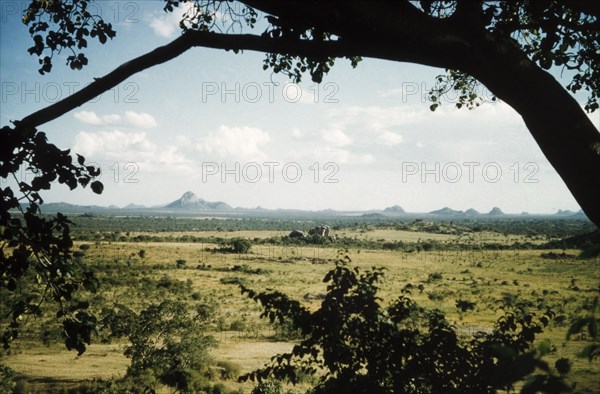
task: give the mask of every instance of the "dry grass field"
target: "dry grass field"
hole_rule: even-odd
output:
[[[97,267],[103,286],[98,294],[90,296],[96,310],[119,302],[137,310],[165,298],[177,298],[191,302],[199,296],[213,300],[219,308],[210,332],[220,344],[211,354],[213,358],[238,364],[241,373],[253,371],[278,353],[289,351],[294,343],[274,337],[275,331],[266,321],[259,319],[260,307],[241,295],[236,280],[255,290],[276,289],[316,310],[326,286],[321,279],[332,268],[340,253],[334,244],[328,247],[306,246],[254,245],[249,254],[224,254],[211,252],[217,245],[206,243],[154,242],[77,242],[76,249],[86,243],[85,260],[91,267]],[[600,393],[600,363],[574,357],[588,341],[579,335],[568,342],[565,338],[569,320],[585,313],[581,306],[597,295],[600,279],[599,259],[542,259],[540,250],[402,252],[398,251],[349,249],[340,252],[351,258],[352,264],[361,268],[382,267],[386,268],[386,279],[382,287],[383,304],[389,303],[400,294],[405,285],[412,284],[410,297],[421,306],[440,309],[457,327],[460,334],[467,335],[479,330],[490,330],[501,313],[500,305],[523,302],[533,308],[552,308],[559,317],[537,340],[550,342],[553,350],[546,358],[551,365],[561,356],[573,360],[572,371],[567,380],[583,393]],[[14,369],[20,376],[19,387],[25,392],[42,392],[68,388],[90,379],[105,379],[124,375],[130,361],[122,355],[125,342],[104,343],[99,337],[80,358],[65,349],[60,340],[56,338],[43,345],[37,337],[41,320],[30,322],[22,340],[0,361]],[[459,236],[385,229],[366,232],[348,230],[339,232],[347,236],[410,242],[430,239],[450,243]],[[241,231],[225,233],[228,238],[267,238],[286,234],[278,231]],[[161,278],[180,282],[179,291],[149,288]],[[454,303],[460,299],[476,303],[475,311],[459,312]],[[498,239],[513,240],[499,234],[484,232],[474,242]],[[226,387],[251,391],[252,384],[222,381]],[[207,237],[218,233],[189,232],[193,235]],[[259,273],[235,269],[238,265],[253,270],[260,269]],[[114,268],[109,272],[102,272],[109,264]],[[567,255],[578,252],[566,250]]]

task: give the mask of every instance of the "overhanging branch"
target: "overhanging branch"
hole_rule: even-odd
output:
[[[80,106],[109,90],[133,75],[144,70],[175,58],[193,47],[201,47],[230,50],[253,50],[268,53],[278,53],[301,56],[314,57],[342,57],[359,56],[410,62],[442,67],[452,67],[438,53],[437,58],[421,48],[413,48],[411,43],[390,45],[385,39],[375,43],[373,40],[365,41],[348,40],[328,41],[320,41],[278,38],[277,39],[249,34],[225,34],[209,32],[187,31],[170,43],[145,54],[121,65],[105,76],[96,79],[84,88],[58,102],[44,108],[22,119],[19,124],[33,127],[37,127],[55,119]]]
[[[53,120],[82,105],[114,87],[128,78],[137,73],[175,58],[193,47],[201,47],[231,50],[253,50],[267,52],[289,53],[293,55],[316,56],[331,56],[336,57],[353,55],[356,51],[353,46],[336,41],[324,42],[316,42],[304,40],[275,39],[246,34],[242,35],[224,34],[208,32],[188,31],[170,43],[147,53],[123,64],[101,78],[97,78],[84,88],[65,98],[22,119],[19,124],[32,127],[36,127]]]

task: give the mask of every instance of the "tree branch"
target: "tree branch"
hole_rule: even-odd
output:
[[[71,95],[24,118],[18,123],[25,126],[36,127],[53,120],[82,105],[119,84],[136,73],[173,59],[193,47],[201,47],[230,50],[252,50],[271,53],[282,53],[299,56],[316,57],[341,57],[360,56],[424,64],[441,67],[452,67],[444,57],[437,53],[419,48],[412,42],[398,43],[392,47],[385,39],[375,42],[371,40],[351,40],[321,41],[280,38],[275,39],[256,35],[244,34],[225,34],[189,30],[172,42],[125,63],[103,77],[97,78],[87,86]]]

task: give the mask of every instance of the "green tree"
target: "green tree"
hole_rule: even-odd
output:
[[[237,239],[232,240],[230,244],[231,245],[231,249],[233,253],[244,254],[249,252],[252,246],[252,244],[249,240],[240,238],[235,238]]]
[[[112,338],[126,337],[130,342],[123,353],[132,360],[127,372],[127,377],[141,384],[145,382],[159,382],[183,392],[197,392],[205,382],[204,378],[209,362],[209,349],[217,345],[212,337],[205,334],[206,326],[214,316],[214,306],[205,303],[197,304],[192,311],[185,303],[174,301],[165,301],[157,305],[151,305],[137,314],[125,306],[117,305],[113,308],[104,310],[103,326],[109,329]],[[147,388],[152,390],[156,388],[152,386]],[[155,378],[149,380],[148,375]]]
[[[557,393],[571,391],[562,380],[564,369],[560,369],[561,377],[551,373],[547,364],[539,358],[532,346],[535,338],[549,322],[554,313],[550,312],[538,316],[521,312],[508,312],[499,319],[492,333],[478,333],[468,338],[459,337],[455,328],[438,310],[429,311],[419,307],[407,297],[401,296],[387,307],[383,306],[378,294],[385,270],[376,268],[364,272],[349,266],[347,258],[326,274],[327,293],[318,310],[312,311],[279,292],[257,293],[243,286],[241,291],[261,304],[264,311],[262,316],[278,322],[288,321],[303,333],[303,338],[290,352],[274,356],[270,364],[243,377],[261,382],[276,379],[297,383],[300,375],[316,374],[319,382],[310,390],[311,394],[342,393],[420,393],[486,393],[495,394],[499,390],[511,390],[515,383],[525,381],[521,393]]]

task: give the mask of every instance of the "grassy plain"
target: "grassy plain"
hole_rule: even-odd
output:
[[[267,244],[254,245],[248,254],[225,254],[211,252],[219,245],[208,243],[160,242],[100,242],[76,242],[75,249],[85,245],[85,261],[96,269],[103,284],[98,294],[87,294],[97,313],[104,306],[123,303],[137,310],[167,298],[180,299],[193,303],[200,298],[213,300],[219,307],[210,331],[220,344],[212,353],[214,359],[234,362],[243,374],[259,367],[276,354],[290,350],[294,342],[277,337],[275,328],[259,318],[260,307],[240,294],[237,283],[241,281],[254,290],[277,289],[315,309],[327,288],[321,279],[334,265],[340,252],[334,243],[326,246],[287,246]],[[546,357],[551,366],[561,356],[574,361],[568,380],[584,393],[600,393],[600,363],[574,357],[589,341],[580,335],[567,342],[565,335],[572,318],[585,315],[584,305],[597,295],[600,284],[600,266],[598,258],[585,260],[568,257],[577,254],[576,250],[553,250],[559,257],[554,259],[541,258],[541,254],[552,250],[455,250],[410,252],[375,249],[348,249],[341,252],[352,258],[352,264],[361,268],[384,267],[388,270],[381,294],[385,305],[395,299],[407,284],[411,284],[410,297],[421,306],[442,309],[448,319],[456,324],[459,334],[468,335],[479,330],[490,330],[501,313],[502,305],[543,311],[550,307],[558,317],[537,340],[550,342],[553,351]],[[74,387],[84,380],[123,376],[130,361],[121,354],[126,343],[103,340],[102,333],[81,358],[65,350],[57,332],[47,333],[46,344],[41,344],[39,338],[45,322],[43,318],[30,323],[23,339],[0,361],[14,369],[21,377],[20,387],[26,392],[43,392],[51,389]],[[451,242],[468,239],[476,245],[491,240],[512,242],[525,239],[522,235],[505,235],[487,231],[475,234],[457,235],[387,229],[377,229],[367,232],[356,229],[342,229],[333,233],[349,237],[369,237],[375,240],[413,242],[424,240]],[[267,230],[221,232],[182,231],[162,234],[168,236],[191,235],[205,237],[260,239],[282,236],[287,232]],[[460,299],[476,303],[476,311],[460,313],[454,304]],[[253,385],[229,380],[222,383],[231,389],[240,388],[249,393]],[[177,268],[176,260],[185,261],[184,267]],[[131,235],[146,234],[140,230]]]

